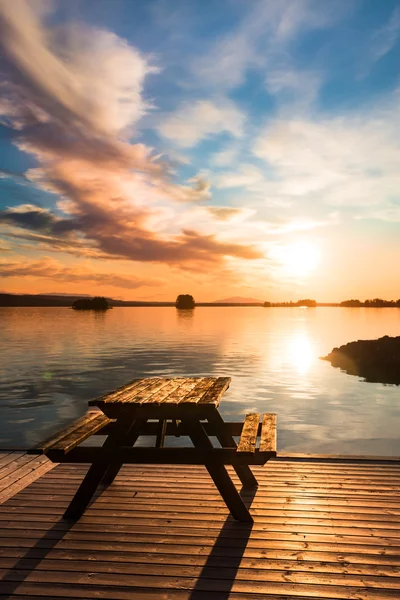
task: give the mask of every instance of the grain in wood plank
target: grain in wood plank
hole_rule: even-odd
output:
[[[31,462],[36,460],[37,457],[35,456],[24,453],[19,455],[15,459],[4,466],[0,470],[0,489],[2,489],[2,482],[5,478],[11,474],[16,472],[20,468],[25,465]]]
[[[98,412],[95,417],[89,421],[84,423],[56,442],[47,449],[46,453],[57,451],[61,451],[63,454],[67,454],[71,450],[77,446],[82,442],[111,422],[111,420],[102,413]]]
[[[201,399],[199,400],[199,404],[213,404],[217,407],[224,393],[228,388],[231,381],[231,377],[218,377],[212,387],[208,389]]]
[[[320,507],[311,507],[307,505],[284,503],[272,503],[256,497],[252,503],[252,509],[257,509],[260,515],[268,516],[272,519],[277,518],[284,518],[329,519],[333,522],[337,520],[354,521],[354,514],[358,514],[354,526],[357,527],[358,523],[368,518],[368,522],[387,523],[391,525],[400,524],[400,510],[394,510],[352,507],[351,512],[344,507],[324,505]],[[221,504],[219,496],[204,495],[200,500],[198,495],[184,493],[178,494],[170,493],[166,494],[146,492],[140,492],[135,495],[134,500],[135,504],[143,503],[154,506],[160,505],[197,507],[204,507],[207,513],[207,508],[212,511]],[[34,505],[52,500],[56,502],[68,502],[70,495],[68,491],[56,493],[30,489],[29,491],[21,490],[17,497],[13,498],[10,504],[22,506],[30,504]],[[118,492],[114,489],[113,491],[108,490],[96,499],[98,505],[104,504],[110,505],[117,503],[121,506],[132,503],[132,492]]]
[[[206,598],[203,593],[191,590],[177,589],[166,590],[162,589],[141,589],[135,588],[133,596],[132,589],[100,586],[92,582],[90,586],[77,584],[68,587],[69,595],[67,600],[78,598],[82,600],[100,599],[105,600],[150,600],[206,600],[227,600],[226,592],[221,593],[208,590]],[[35,600],[42,600],[50,598],[58,600],[64,600],[65,587],[63,584],[29,583],[24,582],[18,586],[18,595],[9,595],[15,588],[15,584],[4,584],[4,591],[8,595],[0,597],[12,598],[14,600],[23,600],[31,596]],[[265,600],[265,596],[237,593],[229,595],[229,600]],[[282,595],[268,594],[268,600],[290,600],[288,596],[282,597]],[[296,596],[296,600],[315,600],[315,597],[303,596]],[[325,598],[321,600],[336,600],[336,598]],[[21,592],[25,596],[19,596]]]
[[[284,572],[280,569],[262,569],[255,566],[248,568],[241,566],[234,570],[225,566],[208,564],[206,570],[196,565],[183,565],[148,563],[112,563],[97,561],[88,562],[76,560],[62,561],[47,559],[38,563],[33,559],[14,560],[10,559],[0,559],[0,569],[7,569],[47,571],[56,571],[67,572],[123,575],[131,575],[181,577],[191,577],[209,579],[229,579],[234,575],[236,581],[250,581],[284,583],[289,582],[303,584],[362,586],[373,588],[400,590],[400,578],[393,572],[391,576],[381,575],[377,576],[370,573],[360,575],[355,573],[332,572],[327,573],[313,569]]]
[[[28,450],[27,452],[35,454],[41,453],[42,454],[46,452],[46,450],[56,444],[76,429],[94,420],[98,417],[99,412],[95,410],[89,410],[85,415],[74,421],[69,425],[60,431],[45,440],[39,444],[39,446]]]
[[[204,377],[198,379],[197,385],[185,396],[181,398],[178,402],[178,404],[198,404],[201,399],[205,394],[214,384],[216,378],[210,377]]]
[[[75,531],[80,533],[85,532],[96,532],[101,528],[102,534],[134,533],[167,535],[174,536],[219,536],[231,538],[246,538],[248,533],[245,529],[239,529],[232,527],[226,527],[224,531],[219,533],[218,522],[213,523],[206,521],[195,526],[191,525],[190,520],[168,519],[168,515],[149,518],[143,517],[142,514],[150,514],[144,512],[138,515],[134,514],[127,518],[117,514],[107,517],[93,516],[97,513],[92,513],[86,517],[84,522]],[[276,539],[276,536],[285,536],[281,539],[296,540],[291,534],[301,529],[303,535],[312,536],[319,536],[317,541],[333,535],[337,536],[343,541],[352,542],[365,543],[376,545],[375,541],[398,545],[398,535],[390,535],[390,531],[372,529],[368,530],[358,530],[353,532],[338,527],[334,529],[334,535],[332,528],[323,528],[300,526],[296,525],[280,527],[261,527],[259,522],[257,527],[255,527],[252,536],[253,540],[265,540]],[[19,530],[31,530],[30,536],[39,535],[39,531],[45,531],[52,521],[41,518],[34,521],[37,514],[22,515],[20,520],[12,520],[12,516],[17,519],[17,515],[10,515],[10,519],[2,524],[3,535],[8,536],[11,529],[17,535]],[[163,525],[163,519],[171,520],[171,525],[167,526]],[[62,530],[67,529],[62,522],[57,529]]]
[[[172,541],[180,540],[181,536],[187,537],[198,538],[198,543],[209,543],[219,537],[221,526],[225,520],[223,515],[211,524],[208,519],[199,519],[197,526],[192,526],[193,517],[189,518],[172,512],[156,518],[150,512],[138,511],[132,514],[120,514],[116,511],[104,516],[98,511],[97,516],[89,515],[85,523],[103,525],[102,536],[115,541],[123,541],[125,533],[135,528],[136,533],[145,524],[151,526],[144,535],[156,536],[158,532],[152,527],[163,527],[163,520],[169,520],[175,525],[167,531],[163,530],[164,535],[168,533]],[[398,536],[390,536],[388,531],[371,531],[347,532],[341,533],[340,529],[319,532],[314,528],[302,527],[301,539],[305,542],[317,542],[344,543],[350,545],[384,546],[394,550],[400,551],[400,541]],[[265,530],[256,528],[250,543],[260,543],[259,547],[272,540],[279,540],[283,542],[298,542],[298,528],[293,527],[269,528]],[[46,528],[59,519],[60,511],[55,515],[33,512],[25,516],[18,513],[22,521],[29,522],[35,520]],[[98,539],[97,531],[87,533],[84,529],[76,528],[73,534],[87,539]],[[244,537],[242,529],[232,529],[227,539],[240,539]],[[2,531],[3,536],[12,535],[12,531],[5,525]],[[26,537],[35,537],[33,529]],[[124,526],[120,531],[117,527],[116,523]],[[9,519],[1,519],[7,522],[13,517],[10,513]],[[106,525],[110,527],[110,531],[103,530]]]
[[[400,576],[400,557],[375,555],[344,554],[333,552],[296,552],[281,550],[269,550],[266,556],[255,557],[251,558],[243,557],[239,564],[246,568],[254,568],[284,570],[291,570],[295,568],[302,571],[312,570],[324,572],[334,572],[343,573],[350,572],[390,576]],[[68,550],[56,547],[46,552],[46,558],[57,560],[82,560],[116,562],[142,562],[162,564],[193,564],[199,566],[210,563],[216,566],[228,566],[232,564],[231,558],[222,554],[214,555],[182,553],[183,554],[163,552],[161,548],[159,552],[142,552],[131,548],[129,552],[101,550],[97,548]],[[26,550],[19,548],[0,548],[0,558],[17,558],[22,559],[26,557]],[[43,558],[43,549],[31,549],[28,556],[33,559]]]
[[[24,475],[5,488],[0,491],[0,504],[6,501],[12,497],[23,489],[28,486],[34,481],[43,475],[50,470],[56,465],[49,460],[38,465],[30,472]]]
[[[233,592],[266,594],[275,593],[298,596],[299,590],[299,585],[295,577],[288,576],[287,580],[282,582],[272,581],[252,581],[236,579],[209,579],[205,577],[191,577],[154,575],[150,578],[146,575],[131,575],[107,573],[96,573],[96,585],[102,585],[109,586],[114,588],[120,586],[131,590],[147,588],[153,590],[177,589],[196,590],[205,593],[216,591],[228,593]],[[354,598],[361,598],[365,600],[398,600],[398,590],[377,588],[353,585],[332,585],[325,583],[320,583],[310,575],[309,580],[301,583],[303,593],[316,596],[321,600],[325,598],[349,598],[349,588]],[[70,585],[83,584],[92,585],[93,579],[90,574],[58,571],[25,571],[21,569],[7,570],[1,569],[0,576],[7,576],[7,583],[45,583]],[[351,581],[350,575],[347,581]]]
[[[183,384],[187,378],[174,378],[172,379],[166,380],[164,385],[157,391],[153,393],[142,399],[143,404],[150,402],[155,403],[159,403],[163,402],[168,401],[169,396]]]
[[[118,400],[119,397],[130,392],[131,392],[143,382],[143,378],[136,378],[127,383],[112,391],[89,401],[89,406],[96,406],[100,403],[114,402]]]
[[[159,401],[155,399],[158,393],[163,393],[166,387],[170,385],[174,385],[174,379],[164,378],[157,383],[153,386],[140,393],[129,401],[132,402],[144,404],[153,402],[158,403]]]
[[[260,414],[258,413],[247,414],[245,419],[241,437],[237,449],[237,454],[246,453],[250,453],[254,454],[256,447],[257,436],[259,419],[260,419]]]
[[[305,553],[306,558],[299,559],[299,554],[287,552],[274,557],[269,556],[268,560],[253,558],[243,558],[237,566],[243,569],[273,570],[278,571],[295,570],[301,572],[329,573],[394,577],[400,577],[400,568],[394,563],[382,563],[382,557],[372,555],[368,556],[346,555],[345,561],[340,554],[328,553]],[[88,561],[88,567],[91,563],[97,569],[99,564],[103,570],[108,567],[110,571],[114,565],[135,563],[140,564],[171,565],[190,565],[201,567],[223,568],[232,566],[232,561],[229,557],[196,555],[130,552],[126,553],[112,552],[95,550],[91,551],[79,550],[71,551],[55,548],[46,553],[46,560],[79,562]],[[21,559],[25,561],[25,551],[11,548],[0,553],[0,564],[2,568],[13,568],[12,560]],[[31,550],[29,554],[29,560],[43,558],[43,552],[39,550]],[[67,570],[71,567],[66,566]]]
[[[25,452],[19,451],[0,451],[0,468],[4,467],[5,466],[11,462],[15,460],[20,456],[21,456],[26,453]]]
[[[38,466],[45,462],[47,463],[48,459],[43,456],[33,457],[33,460],[31,460],[6,476],[1,480],[1,495],[11,485],[19,481],[21,478],[35,470]]]
[[[201,380],[201,378],[184,378],[184,381],[180,384],[178,388],[174,390],[164,399],[164,403],[171,404],[176,404],[183,400],[196,386]]]
[[[166,378],[155,377],[153,378],[148,378],[144,379],[131,391],[127,391],[121,394],[117,399],[112,401],[108,401],[108,404],[112,403],[123,404],[139,402],[148,394],[149,394],[153,391],[157,391],[159,387],[164,385],[167,381]]]
[[[262,452],[276,451],[277,444],[276,437],[276,415],[267,413],[263,415],[262,424],[260,444],[259,448],[261,453]]]
[[[339,555],[358,555],[361,561],[365,555],[369,559],[372,554],[378,557],[383,557],[387,560],[398,560],[399,552],[396,548],[357,544],[348,544],[339,541],[334,544],[330,542],[268,540],[259,545],[239,540],[235,540],[227,544],[220,544],[215,548],[215,539],[207,538],[205,543],[201,543],[203,538],[196,538],[195,543],[190,537],[185,537],[184,541],[170,537],[166,541],[165,537],[148,537],[147,540],[141,536],[137,539],[131,535],[123,541],[109,541],[106,536],[88,540],[76,538],[70,539],[63,536],[61,540],[52,534],[42,539],[24,537],[4,536],[0,537],[0,549],[5,548],[29,549],[33,548],[45,550],[61,547],[65,550],[99,550],[117,552],[157,552],[175,554],[208,555],[212,549],[213,555],[264,559],[277,552],[292,552],[300,557],[306,552],[310,553],[333,552]]]

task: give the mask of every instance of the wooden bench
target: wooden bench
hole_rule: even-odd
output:
[[[204,464],[204,453],[208,454],[210,459],[219,460],[224,464],[264,465],[269,458],[276,455],[276,415],[268,413],[264,414],[260,423],[260,413],[247,414],[244,422],[225,422],[224,426],[227,434],[236,437],[240,437],[237,449],[233,446],[200,451],[191,447],[183,447],[165,448],[156,440],[156,448],[142,447],[123,447],[119,451],[124,462],[150,463],[197,464]],[[37,447],[27,451],[31,454],[44,454],[54,462],[92,462],[100,447],[77,447],[84,441],[93,435],[108,435],[112,430],[116,422],[99,411],[88,411],[86,414],[43,442]],[[164,436],[173,436],[178,437],[190,435],[183,424],[176,421],[163,423]],[[139,435],[158,436],[160,429],[159,421],[145,423]],[[208,436],[216,435],[215,426],[205,421],[203,427]],[[72,451],[77,448],[77,452]]]
[[[59,458],[66,455],[84,441],[93,435],[100,434],[103,429],[113,421],[101,412],[92,410],[87,412],[86,414],[44,441],[37,447],[28,450],[28,454],[45,454],[54,462],[59,462]]]

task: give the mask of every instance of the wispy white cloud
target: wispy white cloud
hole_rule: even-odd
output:
[[[266,85],[268,92],[272,95],[277,97],[279,102],[279,112],[284,112],[286,107],[292,112],[297,113],[308,110],[313,107],[323,82],[323,77],[321,73],[316,71],[300,69],[295,69],[286,63],[281,66],[267,69],[266,80]]]
[[[372,38],[370,47],[372,59],[375,62],[379,60],[393,49],[400,39],[400,7],[396,7],[393,12],[389,20],[385,25],[375,32]]]
[[[231,165],[237,158],[239,153],[239,149],[235,146],[229,146],[211,155],[209,159],[211,166],[216,167],[226,167]]]
[[[380,105],[340,117],[312,119],[279,119],[271,122],[254,142],[253,150],[255,155],[264,160],[276,183],[276,192],[297,202],[301,199],[336,206],[350,207],[381,206],[387,204],[397,194],[400,187],[400,178],[398,166],[400,159],[400,144],[399,140],[400,114],[398,103],[399,94],[395,93],[390,100]]]
[[[233,102],[226,99],[218,99],[216,100],[198,100],[194,102],[186,102],[177,108],[178,109],[168,115],[162,120],[157,129],[160,134],[171,141],[180,146],[188,148],[196,145],[200,141],[208,137],[224,132],[231,134],[234,137],[242,137],[245,123],[245,115],[237,108]]]
[[[190,70],[194,75],[193,84],[218,89],[231,89],[239,86],[245,81],[247,70],[252,67],[265,68],[276,62],[278,56],[280,60],[287,54],[288,46],[298,33],[328,27],[344,17],[352,8],[351,3],[330,3],[311,0],[279,0],[263,0],[250,3],[247,15],[237,28],[216,41],[203,56],[197,57],[191,63]]]
[[[235,171],[223,172],[214,176],[213,182],[217,188],[225,188],[246,187],[250,188],[255,184],[265,181],[265,176],[261,170],[251,164],[241,164]]]

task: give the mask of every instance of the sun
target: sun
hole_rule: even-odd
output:
[[[311,274],[316,268],[320,262],[320,250],[316,244],[312,242],[295,242],[284,246],[276,247],[274,250],[274,257],[281,265],[283,269],[287,274],[300,277],[305,277]]]

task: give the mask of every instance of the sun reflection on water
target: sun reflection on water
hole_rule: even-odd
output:
[[[302,333],[295,333],[288,343],[288,357],[289,361],[296,369],[298,373],[302,375],[306,374],[309,370],[315,357],[314,356],[314,350],[310,340],[305,333],[301,332]]]

